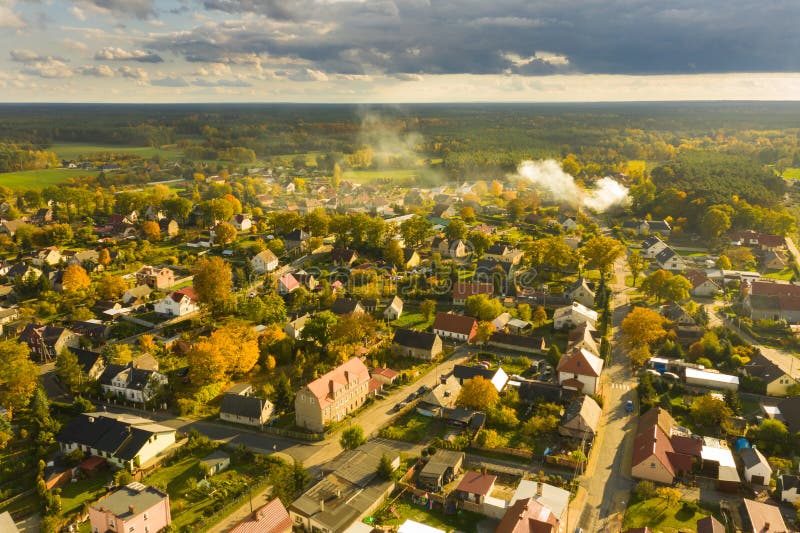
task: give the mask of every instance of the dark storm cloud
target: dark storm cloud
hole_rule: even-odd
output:
[[[204,25],[191,30],[153,39],[148,48],[172,51],[190,61],[226,62],[243,53],[303,62],[310,68],[328,73],[349,74],[492,74],[515,73],[526,75],[565,73],[651,74],[800,71],[800,36],[793,27],[800,18],[800,3],[793,0],[709,0],[701,3],[694,0],[562,0],[556,3],[549,0],[474,0],[333,2],[309,0],[292,2],[245,0],[199,0],[203,7],[238,16],[241,20]],[[253,18],[251,14],[262,15],[268,19]]]

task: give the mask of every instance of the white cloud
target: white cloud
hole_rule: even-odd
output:
[[[84,11],[80,8],[77,6],[72,6],[69,11],[72,16],[77,20],[81,21],[85,21],[86,19],[86,15]]]
[[[72,70],[62,61],[52,58],[45,58],[45,59],[35,61],[22,69],[23,73],[44,78],[67,78],[73,75]]]
[[[288,78],[293,81],[299,81],[303,82],[310,81],[314,81],[321,82],[328,81],[328,76],[324,72],[317,70],[309,68],[304,68],[306,69],[296,71],[290,74]]]
[[[115,71],[107,65],[98,65],[96,66],[81,66],[78,70],[81,74],[86,76],[103,77],[115,77]]]
[[[117,47],[105,47],[97,52],[95,55],[95,60],[107,60],[130,61],[149,63],[158,63],[164,60],[157,54],[138,49],[130,51]]]
[[[146,82],[149,80],[149,76],[147,72],[141,68],[136,67],[132,67],[125,65],[117,69],[118,73],[125,78],[133,79],[142,82]]]
[[[80,52],[86,52],[89,48],[84,42],[73,39],[66,38],[61,41],[62,45],[67,48]]]
[[[19,14],[14,11],[14,1],[0,0],[0,28],[21,29],[25,28],[27,25],[24,19]]]

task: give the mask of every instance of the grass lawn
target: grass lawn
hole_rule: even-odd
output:
[[[75,483],[70,483],[64,486],[61,493],[62,505],[62,513],[66,516],[80,511],[84,503],[89,502],[93,502],[106,493],[103,485],[107,483],[111,477],[110,471],[100,473],[98,476],[81,480]]]
[[[76,143],[59,143],[51,146],[49,150],[54,151],[60,159],[77,159],[81,157],[91,158],[91,156],[102,153],[132,154],[144,158],[151,158],[157,155],[167,159],[176,159],[182,157],[182,150],[178,149],[175,145],[166,145],[162,148],[109,145],[95,145]]]
[[[711,514],[702,510],[696,512],[683,506],[683,502],[679,502],[673,505],[669,506],[666,501],[657,497],[634,503],[627,508],[623,523],[623,530],[631,528],[648,527],[656,533],[677,533],[681,531],[697,531],[697,521]]]
[[[791,281],[794,276],[794,271],[792,267],[787,267],[779,271],[775,272],[771,272],[763,276],[766,278],[776,279],[778,280]]]
[[[800,181],[800,168],[794,167],[790,168],[787,168],[783,173],[783,178],[794,179],[799,179]]]
[[[383,508],[376,513],[376,523],[385,526],[399,526],[408,519],[448,532],[457,531],[468,533],[477,531],[477,524],[484,518],[480,515],[465,511],[459,511],[455,514],[446,514],[440,510],[430,510],[402,499]]]
[[[71,177],[76,177],[90,175],[97,175],[99,172],[91,171],[66,169],[60,168],[50,168],[52,169],[33,170],[4,173],[0,173],[0,186],[5,186],[11,188],[41,188],[60,183]]]
[[[435,315],[431,316],[430,320],[426,320],[421,312],[404,312],[400,317],[400,318],[392,323],[393,326],[399,328],[404,328],[420,330],[427,330],[432,325]]]
[[[431,417],[423,416],[415,412],[411,413],[399,419],[387,429],[384,436],[388,438],[421,444],[426,443],[436,437],[440,437],[444,435],[444,425],[440,420],[436,420]]]

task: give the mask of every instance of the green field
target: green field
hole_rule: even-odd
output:
[[[789,179],[795,179],[800,180],[800,168],[794,167],[790,168],[787,168],[783,173],[783,177]]]
[[[390,169],[388,170],[348,170],[343,173],[343,178],[357,182],[364,183],[381,179],[412,179],[419,176],[420,171],[413,169]]]
[[[41,188],[60,183],[71,177],[76,177],[90,175],[95,175],[99,172],[94,171],[76,170],[57,168],[50,169],[34,170],[4,173],[0,173],[0,186],[12,188]]]
[[[96,154],[106,153],[132,154],[144,158],[151,158],[158,155],[167,159],[175,159],[181,157],[182,151],[174,145],[166,145],[161,148],[106,145],[94,145],[75,143],[62,143],[58,144],[54,144],[48,149],[55,152],[59,159],[77,159],[81,157],[89,157]]]

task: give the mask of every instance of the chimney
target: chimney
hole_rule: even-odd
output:
[[[347,370],[344,371],[345,381],[349,384],[350,381],[349,376],[349,371]]]
[[[763,530],[764,531],[768,532],[770,529],[770,524],[769,522],[765,522]]]
[[[129,505],[128,509],[130,513],[131,514],[135,514],[135,506],[133,505]]]
[[[536,496],[540,497],[542,496],[543,488],[542,484],[541,482],[537,482]]]
[[[329,380],[329,393],[332,398],[334,395],[334,384],[333,380]]]
[[[325,510],[325,503],[324,498],[320,498],[319,503],[320,512],[324,512]]]

